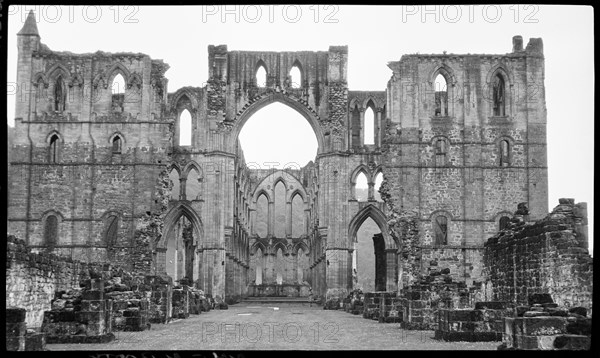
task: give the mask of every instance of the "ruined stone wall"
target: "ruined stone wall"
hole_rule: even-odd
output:
[[[126,53],[107,53],[81,54],[53,51],[43,44],[38,35],[19,35],[19,71],[17,81],[30,91],[23,91],[17,96],[14,141],[10,159],[8,198],[8,231],[22,238],[35,250],[51,249],[57,254],[91,262],[116,261],[130,267],[132,263],[131,257],[124,258],[119,252],[129,255],[135,250],[137,222],[154,209],[156,179],[167,164],[167,152],[171,142],[171,123],[162,118],[167,82],[163,75],[169,66],[144,54]],[[116,75],[122,75],[125,82],[123,108],[116,111],[112,105],[111,86]],[[58,229],[55,243],[45,242],[45,227],[50,216],[56,216]],[[55,107],[56,87],[62,83],[64,93],[63,109]],[[107,233],[113,217],[116,217],[116,241],[109,240]],[[55,160],[50,158],[52,135],[58,137]],[[113,139],[118,136],[122,142],[119,150],[113,150]]]
[[[484,263],[487,280],[487,294],[492,300],[511,302],[523,305],[527,303],[528,296],[533,293],[546,293],[551,295],[554,302],[561,306],[580,306],[592,309],[592,297],[593,261],[587,250],[587,207],[585,203],[574,204],[574,199],[560,199],[560,204],[544,218],[534,223],[527,223],[514,219],[509,228],[490,238],[485,245]]]
[[[515,38],[513,52],[501,55],[404,55],[400,61],[389,63],[394,75],[388,84],[387,124],[382,151],[383,172],[389,190],[389,201],[400,211],[416,212],[418,222],[418,241],[413,245],[424,249],[417,254],[420,258],[416,270],[426,274],[427,269],[441,267],[450,268],[452,276],[469,284],[482,281],[481,255],[484,239],[498,231],[500,218],[506,215],[521,201],[529,204],[532,219],[540,219],[547,211],[546,114],[544,91],[544,61],[541,39],[531,39],[525,50],[519,36]],[[435,115],[435,79],[440,73],[447,81],[448,115]],[[505,82],[504,115],[496,115],[493,110],[493,80],[499,76]],[[436,243],[435,222],[437,216],[444,216],[447,221],[447,243]],[[500,144],[504,139],[509,143],[509,165],[502,166],[500,160]],[[443,142],[443,150],[439,149],[438,141]]]
[[[109,266],[101,263],[87,263],[66,258],[60,258],[55,255],[46,253],[33,253],[26,246],[24,241],[8,235],[7,240],[6,265],[6,307],[17,307],[26,309],[26,317],[25,321],[28,327],[40,327],[42,323],[44,312],[51,309],[51,302],[56,291],[67,291],[73,288],[79,288],[81,283],[92,275],[101,275],[109,270]]]

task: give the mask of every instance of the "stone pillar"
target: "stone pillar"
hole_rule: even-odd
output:
[[[288,238],[292,236],[292,202],[290,201],[286,201],[286,222],[285,233]]]
[[[249,224],[251,235],[253,236],[256,234],[255,229],[256,211],[255,209],[250,209],[250,220]]]
[[[274,209],[274,201],[269,201],[268,204],[268,227],[267,236],[269,237],[273,237],[274,235],[274,216],[275,218]]]
[[[298,283],[299,281],[298,272],[299,260],[299,256],[296,252],[291,254],[292,262],[292,273],[290,278],[291,282]]]
[[[397,282],[397,288],[398,292],[402,290],[403,288],[403,278],[402,280],[403,273],[402,256],[399,249],[398,251],[397,249],[396,258],[396,263],[398,270],[398,274],[396,278]]]
[[[360,125],[359,134],[360,132],[359,141],[360,141],[359,146],[363,146],[364,144],[364,128],[365,112],[365,108],[359,108],[360,120]]]
[[[396,274],[397,256],[397,249],[385,249],[386,261],[386,292],[393,292],[397,290],[397,278]]]
[[[268,252],[265,257],[266,261],[265,266],[265,271],[263,277],[263,283],[272,283],[275,279],[273,275],[274,271],[274,258],[276,254],[277,253]]]
[[[186,200],[186,186],[187,178],[180,178],[180,191],[179,200]]]
[[[381,145],[381,132],[382,122],[381,120],[382,116],[383,108],[377,108],[376,111],[376,116],[374,129],[375,133],[375,139],[374,143],[376,147],[380,147]]]
[[[310,221],[310,209],[308,208],[307,207],[304,211],[305,215],[304,220],[304,226],[303,224],[304,230],[303,234],[308,235],[310,230],[309,231]]]

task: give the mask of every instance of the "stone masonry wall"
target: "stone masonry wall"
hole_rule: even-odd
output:
[[[543,219],[532,224],[527,224],[516,215],[508,229],[500,232],[488,240],[485,246],[484,262],[486,275],[488,278],[486,290],[489,300],[513,302],[517,304],[525,304],[529,295],[533,293],[548,293],[559,306],[581,306],[591,310],[592,304],[593,261],[587,250],[587,205],[583,203],[574,204],[574,199],[560,199],[557,207]]]
[[[109,265],[99,264],[90,264],[72,260],[68,258],[60,258],[54,255],[45,253],[32,253],[26,246],[23,240],[19,240],[13,236],[7,236],[6,270],[6,301],[7,307],[18,307],[26,309],[26,317],[25,321],[28,327],[38,327],[42,324],[44,312],[51,309],[51,302],[56,291],[67,291],[74,288],[79,288],[81,282],[90,278],[90,275],[100,275],[108,269]]]

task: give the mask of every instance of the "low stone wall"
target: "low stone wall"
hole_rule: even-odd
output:
[[[439,309],[437,312],[438,324],[435,333],[435,338],[447,341],[469,341],[473,342],[486,341],[501,341],[503,336],[504,328],[503,318],[508,317],[512,317],[514,310],[503,302],[478,302],[474,309]]]
[[[6,351],[41,351],[45,350],[45,335],[40,332],[27,332],[26,324],[25,321],[26,313],[25,309],[7,307],[5,312],[6,320]]]
[[[101,279],[90,279],[86,284],[86,289],[79,291],[79,295],[75,295],[73,291],[68,293],[71,298],[72,307],[66,307],[66,301],[63,296],[52,301],[53,309],[44,312],[44,318],[42,326],[42,331],[46,336],[47,343],[93,343],[108,342],[114,339],[112,331],[112,308],[113,300],[104,300],[104,281]],[[60,308],[57,304],[57,300],[61,302]]]
[[[560,199],[557,207],[543,219],[532,224],[527,224],[524,217],[515,215],[509,227],[488,240],[485,246],[484,262],[487,279],[487,300],[513,302],[517,304],[526,304],[528,296],[533,293],[549,293],[559,306],[581,306],[592,309],[593,260],[587,251],[587,207],[585,203],[574,204],[574,199]]]
[[[398,323],[402,321],[402,299],[396,296],[396,292],[366,292],[364,295],[364,302],[363,317],[369,319],[377,320],[382,323]]]
[[[591,315],[589,318],[587,309],[583,307],[561,307],[552,301],[552,297],[548,294],[531,294],[528,300],[528,305],[516,307],[515,317],[505,317],[504,322],[503,343],[498,349],[547,350],[589,350],[591,346]]]
[[[248,287],[248,296],[255,297],[266,297],[270,296],[281,297],[308,297],[310,288],[308,285],[296,284],[264,284],[258,285],[254,284],[250,284]]]
[[[463,282],[454,282],[449,268],[438,270],[431,270],[427,276],[421,276],[418,281],[400,292],[401,304],[403,311],[403,318],[402,327],[406,329],[427,330],[433,330],[437,329],[438,319],[436,314],[439,309],[462,309],[471,308],[475,305],[476,298],[480,296],[480,287],[468,286]]]
[[[98,277],[106,276],[111,266],[100,264],[90,264],[69,259],[46,253],[32,253],[23,240],[20,240],[10,234],[7,238],[6,267],[6,307],[18,307],[26,309],[26,316],[25,321],[28,327],[40,327],[43,321],[44,311],[51,310],[51,302],[56,291],[67,291],[79,287],[82,282],[91,278],[91,276]]]

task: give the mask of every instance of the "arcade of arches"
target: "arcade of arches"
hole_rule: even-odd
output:
[[[17,94],[15,113],[15,133],[10,154],[9,179],[8,231],[36,250],[46,250],[78,260],[106,262],[135,271],[189,280],[207,293],[236,300],[249,295],[307,295],[309,286],[318,296],[341,297],[353,289],[396,291],[432,270],[447,269],[454,280],[471,284],[482,280],[483,242],[508,224],[506,218],[520,202],[529,205],[531,221],[547,214],[546,119],[543,85],[543,56],[541,39],[531,39],[525,50],[516,36],[512,53],[500,55],[413,54],[388,63],[391,80],[378,91],[357,91],[348,89],[348,46],[331,46],[325,51],[270,52],[266,51],[229,51],[225,45],[208,47],[208,78],[204,87],[185,87],[168,92],[167,64],[140,53],[79,54],[53,51],[41,43],[34,20],[29,19],[19,36],[19,83],[33,83],[32,90]],[[312,130],[316,143],[315,155],[306,163],[277,168],[261,166],[246,158],[239,136],[247,122],[274,103],[290,109]],[[542,86],[534,100],[521,105],[513,89],[528,88]],[[267,126],[258,139],[269,143],[269,136],[295,137],[296,133],[273,134]],[[269,149],[280,153],[285,145]]]

